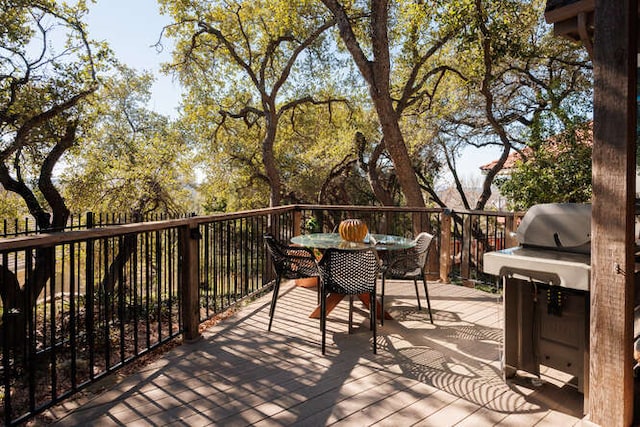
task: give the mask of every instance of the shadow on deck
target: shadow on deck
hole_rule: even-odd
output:
[[[387,308],[394,319],[379,328],[377,356],[372,353],[366,310],[356,304],[355,323],[358,327],[351,336],[347,334],[348,302],[344,301],[329,315],[326,356],[321,356],[319,321],[308,317],[315,306],[316,290],[283,285],[271,333],[267,332],[270,294],[246,306],[233,316],[206,331],[200,341],[175,348],[138,373],[110,386],[101,394],[67,402],[51,409],[47,416],[62,425],[162,425],[187,426],[302,425],[306,426],[345,425],[528,425],[573,425],[582,422],[582,396],[557,372],[546,370],[543,385],[534,388],[529,378],[519,377],[504,383],[500,368],[500,351],[502,336],[501,302],[495,296],[460,286],[433,283],[429,286],[435,325],[430,324],[425,310],[417,310],[412,284],[393,281],[387,287]]]

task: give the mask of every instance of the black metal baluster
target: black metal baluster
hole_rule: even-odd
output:
[[[168,266],[171,272],[169,279],[165,287],[166,302],[167,306],[168,326],[166,333],[166,337],[161,337],[161,342],[171,335],[171,319],[172,315],[173,293],[176,274],[180,277],[179,266],[175,266],[174,260],[178,259],[179,255],[178,245],[174,247],[173,242],[179,242],[179,238],[173,239],[174,235],[171,230],[167,230],[167,234],[171,237],[172,249],[167,259]]]
[[[105,366],[105,370],[109,371],[111,366],[110,359],[111,350],[110,327],[109,329],[110,317],[110,294],[111,290],[107,289],[107,286],[102,286],[103,300],[103,309],[104,323],[103,327],[105,350],[104,348]],[[109,249],[105,238],[104,262],[102,274],[109,274]],[[116,244],[111,244],[112,248]]]
[[[131,263],[127,261],[123,258],[122,262],[118,262],[120,271],[119,276],[119,283],[116,284],[118,291],[114,290],[118,295],[118,303],[117,301],[118,308],[117,313],[120,332],[119,340],[120,342],[120,363],[123,363],[125,359],[125,307],[126,289],[125,284],[128,280],[126,278],[130,278],[131,269],[125,267]],[[128,243],[127,239],[121,237],[119,244],[119,251],[115,254],[114,259],[129,251],[126,247]]]
[[[204,238],[202,239],[203,249],[203,261],[201,276],[201,280],[205,289],[200,289],[198,293],[200,302],[203,297],[203,293],[208,314],[208,303],[210,295],[211,285],[210,274],[211,276],[211,226],[208,224],[204,224]],[[201,314],[198,320],[203,321]]]
[[[218,290],[219,282],[218,278],[219,272],[218,254],[221,240],[220,241],[221,230],[220,232],[221,222],[217,222],[212,224],[212,228],[215,234],[212,237],[212,249],[213,271],[211,276],[212,280],[211,287],[213,294],[212,296],[213,300],[213,309],[216,313],[216,309],[218,297]],[[207,303],[207,317],[211,316],[209,315],[209,309],[211,305],[210,299]]]
[[[225,289],[227,300],[227,306],[231,304],[231,248],[231,222],[226,220],[226,245],[225,245],[227,257],[226,256],[225,274],[224,281]]]
[[[2,362],[3,368],[3,373],[4,391],[3,395],[4,409],[4,415],[5,425],[11,424],[12,414],[11,389],[12,374],[11,376],[11,365],[10,360],[12,359],[10,351],[9,338],[11,331],[6,327],[2,327],[2,340],[3,346],[2,350],[3,358]],[[7,253],[2,253],[2,265],[7,268],[1,271],[3,280],[1,281],[4,283],[9,283],[9,258]],[[10,316],[15,314],[4,308],[2,315],[3,319],[3,325],[8,325],[10,322]],[[5,222],[5,234],[7,234],[6,229],[6,219]]]
[[[155,278],[156,282],[156,290],[163,277],[162,260],[161,256],[162,252],[161,237],[160,231],[156,231],[154,234],[154,258],[156,274]],[[146,289],[147,293],[146,307],[147,309],[147,334],[146,338],[147,342],[147,348],[151,348],[151,332],[152,328],[151,319],[151,304],[153,297],[157,300],[159,299],[157,290],[155,296],[150,283],[147,283]]]
[[[158,342],[160,342],[162,337],[161,316],[161,308],[163,288],[163,283],[167,280],[167,276],[171,274],[166,267],[167,267],[167,261],[168,253],[170,250],[170,244],[168,240],[168,234],[165,230],[162,233],[163,244],[162,245],[163,250],[162,265],[162,269],[165,273],[163,280],[158,282],[157,294],[156,296],[157,300],[156,305],[156,315],[158,338]]]
[[[76,390],[77,386],[77,345],[76,336],[77,332],[76,327],[76,278],[75,274],[76,264],[76,256],[75,243],[70,243],[69,256],[70,261],[69,270],[69,336],[70,372],[71,390]]]
[[[95,294],[94,283],[95,278],[94,271],[95,249],[93,239],[89,239],[86,243],[85,276],[85,304],[86,308],[85,313],[85,323],[87,344],[89,353],[88,356],[88,374],[91,381],[94,377],[95,356],[94,351],[95,345],[94,322],[94,318],[95,314],[94,309],[94,298]]]
[[[52,253],[50,259],[50,269],[51,273],[50,284],[50,305],[49,305],[51,321],[50,337],[50,345],[51,357],[50,361],[51,379],[51,392],[52,400],[57,400],[57,356],[58,342],[56,334],[57,316],[57,297],[56,286],[58,285],[57,274],[57,266],[56,247],[51,248]],[[64,244],[61,247],[61,255],[60,259],[64,261]],[[64,326],[62,320],[60,327]],[[46,306],[46,298],[45,300],[45,308]],[[60,286],[62,289],[62,282]]]

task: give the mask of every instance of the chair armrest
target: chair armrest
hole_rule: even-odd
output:
[[[386,264],[383,265],[382,269],[383,273],[389,270],[401,270],[405,271],[412,270],[423,267],[419,265],[418,260],[419,255],[412,249],[407,249],[402,251],[395,251],[389,254]]]

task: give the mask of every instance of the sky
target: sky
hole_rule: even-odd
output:
[[[146,70],[152,72],[156,77],[156,82],[152,89],[153,93],[149,106],[152,110],[172,117],[176,117],[181,94],[179,85],[169,76],[165,76],[160,73],[160,65],[165,62],[169,62],[171,58],[171,46],[166,46],[164,51],[158,53],[153,45],[157,43],[163,27],[171,22],[169,18],[161,15],[156,0],[98,0],[96,4],[89,4],[90,10],[87,21],[90,37],[99,41],[107,41],[115,53],[120,62],[140,71]],[[165,38],[164,45],[168,44]]]
[[[180,86],[171,77],[160,74],[160,65],[165,62],[169,62],[171,58],[171,47],[164,39],[165,51],[158,53],[154,45],[158,41],[163,27],[171,22],[170,18],[160,15],[157,0],[99,0],[94,4],[89,4],[90,10],[87,22],[91,38],[101,41],[107,41],[121,62],[140,71],[144,70],[151,71],[156,77],[149,108],[160,113],[176,118],[181,94]],[[466,149],[458,162],[458,174],[464,183],[481,183],[482,178],[479,167],[499,157],[499,150],[478,149],[471,147]],[[445,175],[444,182],[450,178]]]

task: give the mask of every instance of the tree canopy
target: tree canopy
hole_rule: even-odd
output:
[[[110,212],[127,213],[134,217],[142,217],[151,213],[178,214],[196,210],[195,201],[193,197],[195,176],[191,167],[193,156],[183,134],[177,125],[165,117],[146,108],[153,78],[149,73],[139,74],[124,66],[119,65],[115,74],[104,77],[95,97],[86,109],[86,121],[91,123],[76,146],[71,150],[61,177],[61,183],[67,203],[75,212]]]
[[[81,0],[71,6],[40,0],[27,2],[7,1],[2,13],[3,32],[2,123],[0,183],[22,199],[44,228],[63,225],[69,210],[116,208],[139,212],[158,210],[165,212],[234,210],[286,203],[306,203],[444,205],[438,190],[438,178],[448,169],[465,208],[483,209],[490,196],[493,182],[512,150],[520,151],[561,132],[591,115],[591,66],[585,53],[552,36],[551,29],[542,20],[544,1],[506,0],[351,1],[331,0],[272,1],[220,0],[174,2],[160,0],[161,10],[174,20],[158,33],[175,41],[174,60],[163,69],[177,77],[185,90],[179,117],[172,121],[146,108],[152,76],[135,73],[117,62],[105,44],[92,42],[83,20],[88,6]],[[467,146],[500,148],[501,154],[476,197],[465,190],[456,161]],[[42,43],[45,38],[66,44]],[[7,212],[17,211],[7,200]]]
[[[591,67],[586,54],[572,47],[565,41],[554,38],[542,20],[543,1],[529,1],[510,0],[497,2],[473,1],[462,7],[452,2],[450,16],[468,23],[456,39],[446,63],[457,72],[448,74],[453,78],[443,82],[440,91],[436,96],[428,119],[435,130],[434,142],[439,146],[465,207],[469,209],[483,209],[489,199],[493,182],[513,150],[521,150],[532,142],[560,132],[575,121],[585,120],[591,112]],[[455,160],[467,146],[479,147],[497,147],[501,150],[497,160],[485,176],[480,195],[475,202],[467,199]]]
[[[82,21],[86,8],[84,2],[79,2],[73,7],[51,1],[5,1],[0,14],[3,30],[0,34],[0,182],[6,190],[13,192],[21,197],[41,229],[65,226],[69,212],[59,191],[53,183],[54,168],[63,155],[75,144],[82,127],[81,115],[84,103],[98,88],[98,74],[102,57],[106,52],[104,47],[90,42]],[[62,41],[57,49],[49,43],[50,39]]]
[[[174,69],[189,92],[187,103],[192,109],[189,114],[199,114],[203,105],[215,126],[204,134],[216,141],[221,133],[239,131],[238,126],[228,122],[237,121],[247,128],[243,137],[253,139],[260,150],[257,154],[251,149],[234,157],[238,162],[253,166],[262,165],[262,173],[256,173],[250,178],[264,180],[270,187],[270,206],[279,205],[283,196],[281,172],[275,152],[281,120],[286,114],[292,121],[303,115],[307,105],[331,105],[343,101],[328,90],[320,90],[312,84],[304,85],[299,83],[304,74],[309,82],[323,77],[316,72],[304,66],[304,61],[322,63],[322,49],[324,34],[334,23],[303,2],[244,1],[180,3],[160,1],[177,22],[167,30],[167,34],[177,39]]]
[[[509,209],[524,211],[535,204],[544,203],[585,203],[591,201],[592,185],[591,178],[592,132],[591,123],[574,125],[561,134],[553,138],[531,144],[526,156],[517,162],[507,177],[499,179],[497,183],[501,193],[507,200]]]

